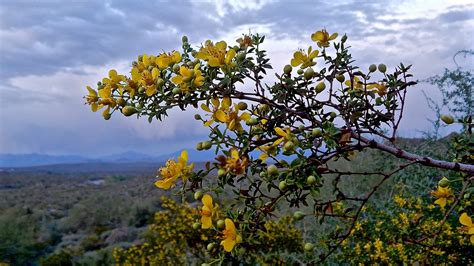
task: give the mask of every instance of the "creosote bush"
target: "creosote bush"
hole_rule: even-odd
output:
[[[188,152],[184,150],[176,160],[170,160],[159,171],[155,185],[162,190],[174,189],[184,197],[193,193],[200,204],[198,208],[168,206],[169,211],[157,213],[151,229],[152,236],[143,245],[116,251],[116,262],[128,264],[183,263],[191,251],[198,260],[213,264],[227,261],[254,263],[266,254],[276,254],[274,263],[285,261],[278,254],[289,251],[298,254],[298,263],[318,263],[326,260],[333,254],[353,262],[473,262],[467,252],[474,242],[473,211],[468,202],[472,198],[474,166],[472,127],[472,115],[456,119],[446,116],[441,119],[448,124],[463,123],[463,130],[453,142],[452,154],[441,160],[408,152],[396,146],[397,132],[403,116],[407,92],[416,84],[410,73],[411,66],[388,67],[384,64],[370,65],[367,69],[356,67],[349,50],[347,37],[321,30],[311,34],[312,46],[296,50],[288,65],[276,72],[274,84],[264,84],[264,78],[272,67],[262,44],[266,38],[259,35],[243,35],[233,46],[221,41],[215,43],[209,40],[197,48],[191,47],[186,36],[182,40],[182,50],[152,55],[143,54],[134,61],[129,75],[122,75],[113,70],[95,88],[87,87],[89,93],[85,98],[94,113],[102,108],[102,115],[108,121],[116,111],[126,116],[162,120],[173,107],[188,111],[192,107],[202,109],[194,117],[209,129],[208,139],[196,144],[197,150],[215,150],[215,161],[207,163],[204,170],[194,171],[194,164],[188,161]],[[382,212],[375,214],[375,220],[367,219],[368,202],[387,180],[413,165],[451,170],[450,178],[441,179],[437,188],[426,188],[427,193],[432,189],[431,198],[424,198],[419,205],[398,205],[392,213]],[[349,160],[368,150],[374,150],[399,158],[403,163],[360,172],[339,170],[331,166],[333,161]],[[286,210],[297,220],[316,223],[329,219],[338,221],[322,243],[303,242],[294,227],[283,228],[288,224],[274,219]],[[363,176],[379,180],[363,193],[354,196],[340,188],[341,180]],[[396,202],[413,200],[411,196],[400,196]],[[329,197],[321,189],[328,186],[333,189]],[[231,199],[223,197],[223,191],[232,193]],[[280,246],[293,242],[290,249]],[[457,247],[453,252],[447,247]],[[273,230],[276,234],[265,235]]]

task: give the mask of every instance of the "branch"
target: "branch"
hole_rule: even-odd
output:
[[[394,155],[399,158],[401,158],[430,167],[434,167],[444,169],[464,172],[474,174],[474,165],[467,164],[454,162],[450,162],[439,160],[424,156],[422,156],[405,151],[397,147],[384,144],[363,137],[353,132],[352,137],[360,141],[369,145],[369,147],[381,150],[389,153]]]

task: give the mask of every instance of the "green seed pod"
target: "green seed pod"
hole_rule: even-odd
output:
[[[183,37],[182,35],[182,41],[183,43],[187,43],[188,41],[188,37],[184,35]]]
[[[274,176],[278,174],[279,172],[277,166],[276,166],[272,164],[273,165],[269,165],[267,168],[267,171],[270,176]]]
[[[449,125],[450,124],[454,123],[454,118],[450,115],[441,115],[441,120],[445,123]]]
[[[179,87],[175,87],[172,91],[173,94],[177,94],[181,93],[181,89]]]
[[[304,73],[304,78],[308,80],[312,79],[314,75],[314,70],[312,68],[308,68]]]
[[[237,56],[237,60],[239,61],[243,61],[245,59],[246,55],[243,51],[241,54],[240,52]]]
[[[127,106],[123,107],[121,111],[122,111],[122,113],[126,116],[130,116],[136,113],[137,113],[137,111],[134,107],[130,106]]]
[[[216,243],[209,243],[207,246],[207,250],[210,251],[214,248],[215,244]]]
[[[290,75],[292,71],[292,66],[290,65],[285,65],[283,71],[286,75]]]
[[[288,185],[287,185],[286,181],[281,181],[279,184],[279,189],[283,191],[286,190]]]
[[[199,114],[195,114],[194,116],[195,120],[201,120],[202,118]]]
[[[337,80],[342,83],[343,82],[345,81],[345,76],[340,74],[338,74],[335,76],[336,80]]]
[[[217,221],[217,228],[220,229],[224,229],[225,227],[225,221],[221,219]]]
[[[386,65],[384,64],[379,64],[378,66],[378,70],[383,73],[385,73],[387,69]]]
[[[203,198],[204,193],[200,190],[199,190],[195,192],[194,195],[194,199],[197,200],[201,200],[202,196]]]
[[[283,150],[286,151],[293,151],[294,147],[295,149],[295,145],[292,141],[288,141],[288,143],[287,141],[283,147]]]
[[[369,67],[369,71],[371,72],[375,72],[377,70],[377,66],[375,64],[371,64]]]
[[[239,110],[246,110],[248,106],[247,103],[243,102],[239,102],[237,106]]]
[[[161,88],[165,83],[164,79],[160,78],[157,78],[157,82],[156,83],[158,88]]]
[[[448,178],[444,177],[438,182],[438,186],[443,187],[448,187],[450,182]]]
[[[212,147],[212,143],[209,141],[204,141],[202,144],[203,149],[207,150],[211,148]]]
[[[223,176],[227,174],[225,173],[227,173],[225,169],[219,169],[218,172],[218,177],[222,177]]]
[[[260,122],[259,121],[257,118],[253,117],[248,121],[245,123],[250,126],[255,125],[256,125]]]
[[[315,88],[317,93],[321,93],[326,87],[325,83],[323,82],[321,82],[317,84],[316,88]]]
[[[173,72],[176,74],[178,74],[180,70],[180,66],[176,64],[173,66]]]
[[[200,142],[196,145],[196,149],[199,151],[203,150],[203,144],[204,143]]]
[[[297,72],[298,75],[302,75],[304,72],[304,70],[302,69],[298,69]]]
[[[313,251],[314,249],[314,244],[310,243],[306,243],[304,246],[304,250],[308,252]]]
[[[306,181],[308,185],[312,185],[316,183],[317,181],[315,176],[311,175],[309,176],[308,176]]]
[[[313,137],[317,138],[318,137],[322,136],[322,132],[321,129],[317,128],[313,129],[311,133]]]
[[[201,223],[197,222],[195,222],[192,226],[194,230],[197,230],[201,228]]]
[[[300,211],[296,211],[295,213],[294,211],[293,218],[296,220],[301,220],[305,217],[304,213]]]

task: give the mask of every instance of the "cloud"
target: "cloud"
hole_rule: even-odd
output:
[[[229,0],[199,1],[71,1],[66,5],[59,1],[2,1],[0,15],[0,152],[92,153],[96,154],[118,152],[134,149],[154,153],[161,151],[169,152],[187,146],[192,147],[195,141],[204,139],[207,131],[193,118],[191,113],[172,112],[170,119],[159,125],[116,116],[105,122],[100,115],[91,113],[82,98],[86,85],[93,85],[113,67],[122,73],[128,73],[132,61],[141,53],[153,54],[179,48],[182,35],[187,35],[191,43],[198,45],[208,39],[225,40],[230,44],[244,33],[263,33],[268,37],[264,46],[271,58],[275,70],[279,71],[289,61],[294,50],[311,45],[310,34],[321,27],[331,32],[347,33],[356,63],[366,69],[369,64],[383,62],[392,67],[401,62],[411,64],[416,78],[423,79],[442,72],[444,67],[455,67],[451,57],[457,50],[473,48],[472,37],[474,33],[474,5],[468,0],[426,2],[421,0],[389,1],[233,1]],[[425,120],[431,111],[423,104],[422,88],[436,96],[435,88],[423,83],[410,91],[403,131],[407,135],[430,126]],[[472,67],[473,62],[466,59],[468,67]],[[273,81],[271,72],[268,81]]]

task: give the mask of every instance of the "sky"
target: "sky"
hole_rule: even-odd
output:
[[[457,50],[474,49],[474,1],[463,0],[441,1],[420,1],[416,0],[400,1],[224,1],[95,1],[75,0],[63,1],[41,0],[30,1],[18,0],[0,0],[0,153],[41,153],[55,155],[71,154],[89,156],[98,156],[131,151],[154,155],[167,154],[181,149],[194,147],[197,142],[206,139],[207,131],[200,122],[193,120],[193,112],[172,111],[164,122],[148,124],[145,118],[140,120],[116,115],[106,122],[99,113],[92,113],[83,98],[87,85],[93,86],[113,68],[122,73],[128,73],[131,63],[140,53],[154,54],[180,48],[182,35],[187,35],[191,44],[197,47],[207,39],[232,43],[244,33],[258,33],[266,36],[265,47],[268,51],[274,69],[279,70],[290,61],[294,50],[312,45],[310,34],[324,27],[330,32],[346,33],[357,65],[365,69],[371,64],[385,63],[391,69],[401,62],[413,65],[414,78],[422,80],[442,72],[446,68],[455,68],[452,57]],[[409,90],[405,118],[400,129],[400,135],[408,137],[420,136],[420,132],[431,128],[427,118],[433,118],[421,91],[439,100],[439,94],[435,87],[424,82]],[[460,64],[471,69],[474,64],[472,58],[460,59]]]

